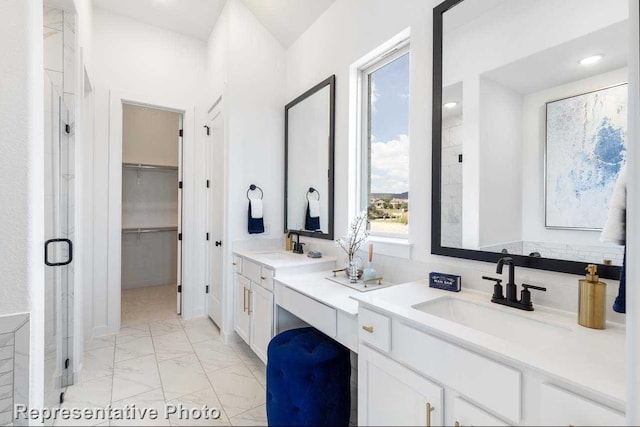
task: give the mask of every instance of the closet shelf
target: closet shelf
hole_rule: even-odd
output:
[[[148,233],[171,232],[177,232],[179,227],[145,227],[127,228],[123,228],[122,231],[123,234],[137,234]]]
[[[178,166],[154,165],[150,164],[130,163],[123,163],[123,168],[131,169],[144,170],[148,170],[171,171],[177,171],[179,170]]]

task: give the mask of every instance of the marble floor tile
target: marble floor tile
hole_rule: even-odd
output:
[[[123,361],[137,358],[154,354],[154,346],[151,337],[144,337],[122,343],[117,343],[115,351],[115,363]]]
[[[206,406],[211,409],[217,409],[219,412],[219,418],[207,418],[195,419],[186,417],[183,411],[181,416],[179,412],[170,417],[172,426],[224,426],[231,425],[230,421],[225,413],[219,400],[213,389],[210,386],[209,388],[174,399],[167,402],[170,405],[174,405],[177,407],[181,407],[187,410],[194,408],[200,409]]]
[[[165,413],[165,403],[163,389],[159,388],[141,394],[117,401],[113,402],[112,407],[117,408],[123,408],[127,405],[131,406],[134,405],[138,410],[151,409],[155,409],[158,414],[157,418],[150,416],[149,412],[142,413],[138,412],[134,419],[118,420],[113,419],[109,422],[111,426],[165,426],[170,424]]]
[[[60,406],[63,408],[78,408],[82,409],[87,408],[104,408],[111,403],[112,381],[112,376],[103,377],[83,382],[77,385],[67,388],[64,397],[64,403]],[[96,417],[87,417],[83,415],[78,419],[73,418],[67,419],[57,419],[54,424],[57,426],[94,426],[108,421],[106,418],[99,415]]]
[[[244,363],[247,367],[262,386],[266,388],[266,365],[260,361],[257,363]]]
[[[153,342],[157,359],[160,362],[167,360],[188,356],[194,353],[192,346],[183,330],[178,330],[178,331],[153,337]]]
[[[220,341],[206,341],[193,344],[193,348],[203,367],[206,372],[210,372],[236,365],[243,364],[243,363],[232,347],[229,346]]]
[[[246,366],[234,366],[208,373],[210,381],[228,416],[232,418],[258,406],[265,404],[266,396],[266,392],[264,388],[256,379]]]
[[[237,426],[267,426],[266,404],[260,406],[245,412],[241,414],[231,418],[232,425]]]
[[[162,361],[158,363],[163,389],[167,400],[175,399],[177,397],[209,388],[210,384],[205,373],[200,365],[197,357],[193,354],[188,356]]]
[[[84,352],[83,369],[83,374],[82,376],[85,381],[105,376],[109,376],[113,374],[114,362],[114,347],[106,347],[98,349]]]
[[[178,319],[167,319],[165,320],[154,321],[148,324],[150,329],[152,337],[169,334],[180,331],[183,331],[182,325],[180,323]]]
[[[212,340],[219,340],[221,339],[218,327],[207,317],[200,317],[202,318],[192,319],[186,321],[182,320],[181,323],[188,337],[192,344]]]
[[[162,387],[157,365],[155,355],[150,355],[117,363],[114,370],[112,400],[117,401],[141,394]]]
[[[144,323],[145,324],[140,324],[121,328],[120,332],[116,335],[116,343],[121,344],[129,341],[151,336],[148,324]]]

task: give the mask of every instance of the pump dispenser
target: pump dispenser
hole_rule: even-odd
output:
[[[594,329],[605,329],[606,325],[606,284],[600,281],[597,272],[597,265],[589,265],[587,268],[587,274],[585,279],[579,281],[579,296],[578,323],[582,326]]]

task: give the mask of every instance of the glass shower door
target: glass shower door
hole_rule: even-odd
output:
[[[70,353],[72,346],[73,265],[74,211],[74,148],[73,125],[70,121],[70,114],[61,96],[45,72],[44,86],[45,116],[44,136],[45,232],[44,259],[45,265],[45,406],[51,407],[62,401],[62,387],[72,384]]]

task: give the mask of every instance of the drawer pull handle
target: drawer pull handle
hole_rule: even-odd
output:
[[[263,281],[268,279],[266,278],[268,277],[261,276],[261,280],[263,280]]]
[[[239,265],[238,264],[234,262],[232,265],[235,266]]]
[[[243,289],[244,304],[243,302],[243,311],[246,312],[247,312],[247,289],[245,286]]]
[[[374,331],[374,330],[373,326],[369,326],[365,325],[366,326],[362,326],[362,329],[369,333],[373,333]]]
[[[435,408],[429,403],[427,403],[426,408],[426,425],[427,427],[431,427],[431,413],[433,412]]]

